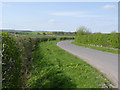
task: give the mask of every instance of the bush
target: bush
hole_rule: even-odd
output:
[[[104,34],[96,33],[98,34],[84,35],[77,35],[75,39],[75,42],[79,43],[88,44],[97,45],[106,47],[119,48],[120,48],[119,42],[120,38],[119,36],[120,34],[118,33]]]

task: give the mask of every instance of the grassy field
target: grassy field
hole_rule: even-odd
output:
[[[32,34],[27,34],[22,36],[32,37],[36,37],[40,38],[38,37],[43,38],[51,38],[52,37],[57,39],[55,40],[60,40],[60,38],[64,38],[64,37],[68,38],[72,38],[76,36],[72,35],[71,36],[69,35],[40,35],[34,34],[30,33]]]
[[[54,34],[46,34],[49,33],[51,32],[44,32],[46,33],[44,36],[43,32],[28,32],[26,33],[22,33],[22,35],[30,37],[75,37],[75,35],[73,35],[69,34],[71,35],[67,34],[69,35],[65,34],[61,35],[60,33],[60,35]],[[38,35],[38,33],[39,33],[39,34]],[[21,35],[21,34],[20,33],[20,35]]]
[[[76,37],[73,35],[44,35],[40,34],[42,35],[34,34],[27,34],[24,36],[33,37]]]
[[[49,41],[47,42],[41,42],[38,46],[34,52],[34,58],[32,66],[30,71],[31,73],[31,75],[27,82],[27,87],[36,88],[95,88],[108,87],[113,84],[101,73],[97,70],[85,62],[63,50],[59,48],[56,44],[59,41]]]
[[[34,37],[53,37],[55,36],[49,35],[43,35],[31,34],[27,34],[23,36]]]
[[[120,55],[120,50],[116,49],[112,49],[104,47],[102,47],[92,46],[80,43],[74,42],[71,43],[74,44],[78,46],[83,46],[81,47],[89,48],[101,51],[106,52],[113,53],[114,54],[118,54],[119,53]]]

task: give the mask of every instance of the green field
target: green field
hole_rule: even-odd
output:
[[[31,75],[27,82],[29,84],[27,84],[28,86],[26,87],[35,88],[97,88],[106,87],[108,88],[111,83],[104,75],[94,68],[85,62],[75,56],[72,55],[56,46],[56,43],[59,41],[49,41],[47,42],[41,42],[36,48],[34,52],[34,58],[32,66],[30,71],[31,73]]]
[[[30,33],[32,34],[27,34],[24,36],[35,37],[75,37],[75,35],[46,35],[40,34],[42,35],[34,34]]]

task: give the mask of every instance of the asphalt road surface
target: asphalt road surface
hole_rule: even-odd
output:
[[[91,49],[78,46],[77,46],[73,44],[70,43],[74,40],[69,40],[71,41],[62,41],[57,43],[57,47],[58,46],[68,52],[80,58],[85,61],[91,65],[96,68],[103,73],[110,79],[111,79],[114,84],[117,85],[114,87],[118,87],[118,55],[116,54],[109,53],[96,50]]]

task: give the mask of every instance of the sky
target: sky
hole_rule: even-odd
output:
[[[2,28],[5,29],[27,30],[40,31],[59,31],[72,32],[76,31],[79,27],[84,26],[90,30],[92,32],[96,32],[109,33],[113,31],[118,31],[118,3],[116,2],[3,2],[0,6],[1,8],[2,6]]]

